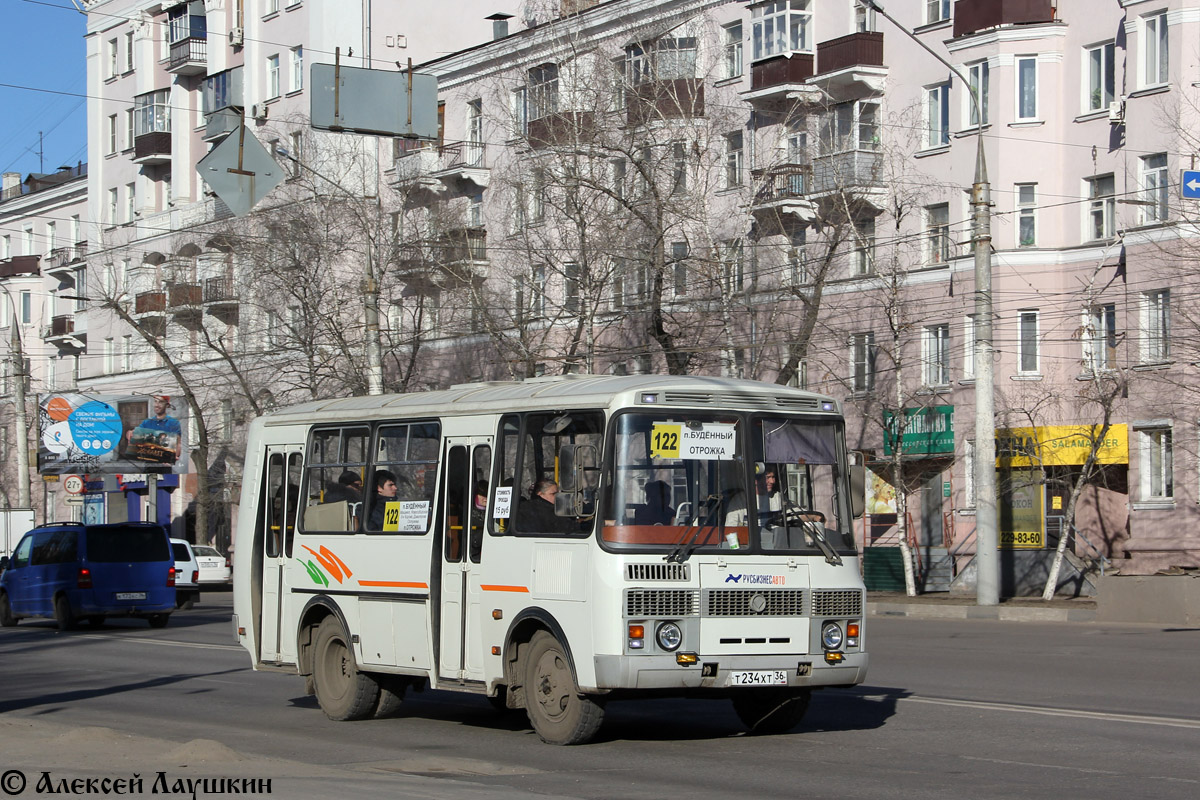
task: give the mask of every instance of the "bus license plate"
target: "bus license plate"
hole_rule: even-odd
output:
[[[146,600],[146,592],[122,592],[120,593],[116,593],[116,600]]]
[[[743,686],[787,685],[787,676],[784,670],[770,670],[766,671],[732,671],[729,676],[728,685]]]

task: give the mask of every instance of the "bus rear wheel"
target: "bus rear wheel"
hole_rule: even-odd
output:
[[[319,704],[328,718],[339,721],[360,720],[372,715],[379,702],[380,692],[379,685],[369,676],[358,671],[348,639],[339,622],[331,616],[319,625],[314,644],[314,673],[316,694]]]
[[[524,694],[527,713],[534,730],[545,743],[561,745],[573,745],[587,742],[594,736],[603,721],[604,709],[602,703],[577,691],[573,675],[563,647],[552,635],[540,630],[533,637],[527,649]]]
[[[735,695],[732,699],[734,711],[743,723],[755,734],[780,734],[789,732],[801,721],[807,711],[811,697],[811,690],[754,689]]]

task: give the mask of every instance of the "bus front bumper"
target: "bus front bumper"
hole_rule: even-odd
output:
[[[620,689],[714,689],[735,691],[756,686],[784,684],[746,683],[741,681],[754,678],[743,673],[758,673],[761,680],[777,680],[778,672],[786,676],[786,686],[795,688],[829,686],[844,686],[862,683],[866,677],[869,656],[865,653],[845,653],[843,661],[835,665],[827,664],[823,654],[794,656],[737,656],[723,655],[706,658],[702,653],[695,664],[684,666],[678,664],[675,655],[600,655],[594,657],[597,690],[606,691]]]

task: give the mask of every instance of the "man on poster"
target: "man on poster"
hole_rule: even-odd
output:
[[[128,453],[133,459],[158,463],[173,464],[178,460],[182,450],[182,429],[179,420],[167,414],[167,410],[174,408],[170,403],[170,396],[157,395],[153,397],[154,415],[143,420],[134,430],[127,432]]]

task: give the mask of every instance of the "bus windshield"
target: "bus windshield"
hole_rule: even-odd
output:
[[[624,413],[614,420],[614,475],[605,493],[602,542],[615,549],[667,551],[677,558],[693,551],[722,551],[731,554],[773,552],[824,556],[830,563],[839,563],[840,554],[853,554],[854,546],[842,450],[843,434],[841,420],[794,416],[666,411]]]

